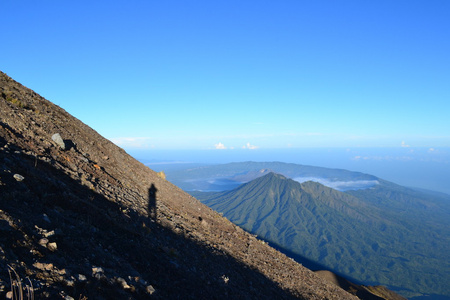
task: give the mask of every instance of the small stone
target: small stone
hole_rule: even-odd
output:
[[[64,280],[65,285],[69,287],[73,287],[75,284],[75,282],[74,281],[70,279],[65,279],[67,280]]]
[[[46,247],[49,241],[47,238],[44,238],[40,239],[38,243],[40,243],[38,244],[44,247]]]
[[[24,180],[25,179],[24,176],[23,176],[19,174],[14,174],[13,176],[15,180],[16,178],[16,181],[20,182]]]
[[[127,284],[126,280],[120,277],[119,276],[116,280],[117,283],[124,289],[128,289],[131,287]]]
[[[225,275],[221,275],[223,276],[221,277],[224,283],[227,284],[229,282],[229,278]]]
[[[48,249],[53,252],[57,250],[57,244],[54,242],[50,242],[52,243],[48,243],[47,246]]]
[[[87,280],[87,277],[86,276],[82,274],[78,274],[77,276],[77,280],[79,281],[83,281],[82,282]]]
[[[100,267],[92,267],[92,271],[93,275],[97,274],[98,273],[104,273],[104,270]]]
[[[209,228],[210,226],[208,222],[207,223],[204,219],[201,221],[201,225],[206,228]]]
[[[40,270],[41,270],[45,271],[43,270],[49,271],[53,269],[53,264],[51,263],[43,263],[37,262],[33,264],[34,267]]]
[[[151,295],[156,291],[152,285],[148,285],[146,288],[146,292],[150,295]]]
[[[66,144],[62,138],[59,133],[57,133],[52,136],[52,140],[63,150],[66,150]]]
[[[50,237],[55,235],[55,231],[53,230],[49,232],[45,231],[41,234],[46,238]]]

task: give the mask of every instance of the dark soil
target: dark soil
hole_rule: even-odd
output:
[[[25,285],[31,283],[35,298],[68,299],[250,299],[354,299],[352,295],[323,279],[230,222],[131,157],[127,153],[63,110],[0,72],[0,297],[11,296],[9,269],[14,269]],[[65,151],[51,138],[58,132],[65,141]]]

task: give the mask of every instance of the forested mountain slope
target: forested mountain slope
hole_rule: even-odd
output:
[[[450,295],[449,286],[449,259],[450,233],[447,203],[435,199],[431,201],[423,194],[381,180],[375,187],[355,191],[341,192],[312,181],[300,183],[279,174],[270,173],[231,190],[213,193],[191,192],[201,201],[224,215],[236,224],[274,244],[311,268],[327,267],[336,272],[361,281],[367,284],[383,284],[408,296],[417,296],[423,294],[433,294]]]

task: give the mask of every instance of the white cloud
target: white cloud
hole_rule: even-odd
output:
[[[248,143],[241,148],[246,149],[248,149],[253,150],[259,148],[258,146],[252,145],[249,143]]]
[[[405,141],[402,141],[401,143],[401,147],[410,147],[410,145],[406,144]]]
[[[222,143],[220,142],[214,145],[215,147],[215,149],[227,149],[227,147]]]
[[[345,181],[332,181],[328,179],[324,178],[310,177],[298,177],[292,179],[301,183],[308,181],[314,181],[334,189],[341,191],[353,190],[366,189],[374,186],[380,183],[376,180],[367,180]]]
[[[148,137],[119,137],[117,138],[111,138],[110,141],[117,145],[121,147],[128,148],[151,148],[155,147],[150,143],[152,138]]]

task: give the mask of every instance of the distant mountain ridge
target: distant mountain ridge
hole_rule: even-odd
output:
[[[381,183],[371,188],[345,192],[334,190],[316,182],[299,183],[280,174],[270,173],[231,190],[212,193],[190,192],[204,203],[221,213],[236,224],[290,253],[306,265],[315,268],[314,263],[327,267],[338,273],[355,278],[369,284],[383,284],[409,297],[424,294],[437,294],[450,296],[449,283],[449,256],[450,236],[448,203],[437,199],[430,200],[426,195],[379,179]]]
[[[313,180],[318,181],[324,181],[332,184],[347,183],[370,182],[370,186],[376,184],[378,178],[372,175],[340,169],[335,169],[279,162],[241,162],[216,165],[212,165],[166,172],[171,182],[187,191],[220,191],[232,189],[243,183],[247,182],[270,172],[276,172],[292,179],[297,179],[303,181]]]

